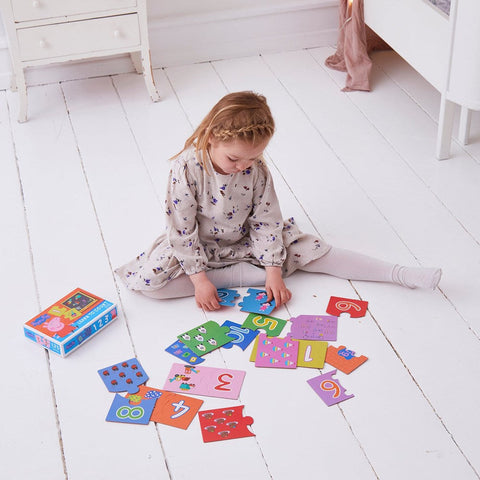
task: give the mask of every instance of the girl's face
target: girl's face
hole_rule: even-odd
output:
[[[209,153],[214,169],[221,174],[231,174],[240,172],[250,167],[263,153],[270,140],[267,139],[258,144],[254,145],[250,143],[236,139],[228,142],[212,139],[209,144]]]

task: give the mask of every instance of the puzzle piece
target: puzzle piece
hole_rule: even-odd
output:
[[[213,321],[209,321],[176,337],[200,357],[228,343],[233,339],[226,334],[230,331],[228,327],[222,327],[217,323]]]
[[[334,379],[333,377],[337,372],[337,370],[333,370],[325,374],[322,374],[306,381],[322,400],[329,406],[333,405],[354,397],[354,395],[345,395],[345,389],[340,384],[338,380]]]
[[[242,327],[247,328],[251,330],[263,330],[268,336],[273,337],[279,336],[287,323],[287,320],[277,318],[259,314],[250,313],[245,320],[242,325]]]
[[[116,394],[106,418],[106,421],[125,423],[131,423],[147,425],[148,424],[155,405],[156,399],[142,399],[134,404],[130,403],[130,399],[117,394]]]
[[[183,429],[187,429],[203,403],[203,400],[171,392],[165,390],[161,390],[142,385],[137,394],[126,396],[130,398],[130,402],[135,404],[136,401],[155,398],[156,402],[150,417],[150,421],[167,425]]]
[[[119,392],[126,391],[132,394],[138,392],[138,386],[144,383],[148,380],[148,376],[142,367],[140,363],[136,358],[130,359],[102,369],[97,371],[104,382],[107,388],[111,392]]]
[[[353,318],[359,318],[365,316],[368,306],[368,302],[356,299],[352,299],[332,296],[329,302],[327,307],[326,312],[330,314],[338,317],[343,313],[347,313]]]
[[[344,373],[349,374],[365,362],[367,361],[368,357],[362,355],[362,356],[357,357],[353,351],[347,349],[342,345],[338,347],[329,346],[327,352],[325,361],[329,364],[338,369]]]
[[[273,311],[275,307],[275,300],[273,299],[269,302],[267,302],[267,294],[265,290],[250,288],[247,291],[247,295],[243,297],[242,302],[239,302],[239,306],[242,306],[241,311],[256,313],[267,315]]]
[[[262,333],[258,336],[257,352],[255,362],[256,367],[290,368],[297,368],[297,363],[298,351],[299,345],[297,341],[292,339],[289,337],[282,338],[276,337],[267,337],[267,335]]]
[[[219,288],[221,289],[217,289],[218,294],[220,298],[220,300],[219,304],[225,306],[235,306],[235,299],[239,297],[240,295],[237,290],[235,290],[224,288]]]
[[[205,443],[245,437],[255,436],[248,427],[253,424],[253,418],[248,416],[244,417],[243,412],[244,405],[239,406],[209,410],[199,412],[199,419],[203,440]]]
[[[171,345],[164,350],[182,360],[192,365],[196,365],[204,362],[205,360],[197,355],[189,348],[182,342],[176,341]]]
[[[235,345],[239,347],[243,350],[245,350],[251,342],[255,339],[259,332],[246,328],[244,328],[239,324],[226,320],[221,326],[227,326],[231,329],[228,333],[229,338],[230,336],[234,340],[222,346],[224,348],[230,349]]]
[[[173,364],[164,386],[164,390],[185,393],[187,392],[194,395],[198,395],[234,399],[238,398],[246,372],[242,371],[223,368],[202,367],[183,365],[185,364]]]
[[[334,316],[310,315],[299,315],[301,316],[291,318],[292,325],[291,330],[291,336],[295,339],[317,340],[332,341],[336,341],[337,337],[337,332],[338,318]]]
[[[327,352],[328,342],[315,340],[298,340],[299,346],[297,362],[297,366],[299,367],[316,368],[320,369],[324,367],[325,359]]]

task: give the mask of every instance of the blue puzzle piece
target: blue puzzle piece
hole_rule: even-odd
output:
[[[121,392],[126,391],[131,394],[138,392],[138,386],[146,382],[149,378],[140,363],[136,358],[133,358],[99,370],[97,371],[104,382],[107,388],[111,392]]]
[[[219,304],[225,306],[235,306],[235,299],[239,297],[240,295],[237,290],[228,289],[224,288],[219,288],[221,289],[217,289],[218,294],[220,298],[220,300]]]
[[[269,302],[267,302],[267,294],[265,290],[250,288],[246,291],[248,295],[243,297],[242,302],[238,303],[242,307],[241,311],[261,314],[266,315],[270,314],[274,310],[275,306],[275,300],[273,299]]]
[[[188,347],[183,343],[178,340],[164,350],[173,355],[181,360],[186,362],[192,365],[196,365],[201,363],[206,360],[197,355]]]
[[[241,325],[227,320],[221,326],[227,326],[231,329],[227,334],[228,336],[233,338],[233,340],[227,344],[223,345],[223,348],[232,348],[235,344],[243,350],[245,350],[255,338],[259,333],[258,329],[257,331],[251,330],[247,328],[243,328]]]
[[[106,418],[106,421],[125,423],[143,424],[144,425],[148,424],[151,416],[157,399],[156,398],[150,399],[143,399],[138,402],[131,404],[129,398],[125,398],[118,394],[116,394]]]

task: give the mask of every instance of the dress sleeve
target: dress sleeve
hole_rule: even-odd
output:
[[[207,257],[198,237],[196,186],[196,182],[189,174],[187,164],[180,159],[175,160],[169,175],[165,204],[166,204],[167,226],[167,236],[176,258],[187,275],[197,273],[206,269]]]
[[[275,191],[272,177],[267,167],[261,161],[258,170],[259,174],[254,187],[252,213],[249,218],[250,236],[252,244],[253,253],[262,266],[282,266],[286,258],[286,249],[284,245],[282,236],[283,224],[282,214],[280,208],[277,196]]]

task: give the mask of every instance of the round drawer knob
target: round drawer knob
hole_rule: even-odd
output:
[[[39,42],[39,46],[42,48],[45,48],[46,47],[46,43],[45,40],[41,39]]]
[[[117,29],[115,31],[114,29],[113,36],[116,38],[120,38],[121,36],[121,31]]]
[[[33,0],[32,5],[34,8],[38,8],[40,5],[40,4],[39,0]]]

